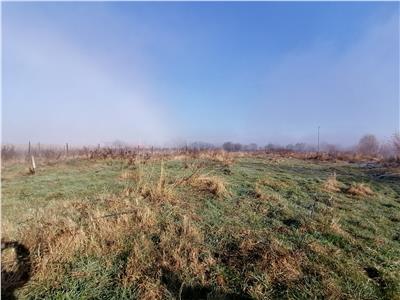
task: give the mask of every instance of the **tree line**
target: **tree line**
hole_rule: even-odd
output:
[[[198,141],[188,144],[187,143],[165,148],[156,147],[150,146],[151,147],[129,146],[128,144],[118,141],[104,148],[117,149],[123,149],[135,151],[142,151],[146,152],[147,150],[151,153],[156,150],[159,151],[188,151],[221,150],[229,152],[238,152],[242,151],[247,152],[263,151],[270,152],[280,151],[291,152],[318,152],[318,147],[314,145],[303,143],[299,143],[283,145],[275,144],[270,143],[264,146],[260,146],[255,143],[244,144],[229,141],[224,143],[219,147],[211,143]],[[400,158],[400,134],[396,133],[387,142],[380,142],[373,134],[367,134],[360,138],[357,145],[346,149],[334,144],[322,143],[319,148],[319,151],[324,153],[337,154],[344,151],[356,153],[368,156],[381,156],[386,158],[395,157]],[[38,147],[29,147],[29,155],[39,155],[43,157],[58,157],[63,154],[68,152],[68,145],[63,148],[47,148],[43,146],[41,150],[40,143]],[[1,146],[1,159],[5,160],[24,155],[25,151],[20,149],[16,149],[13,145],[6,144]],[[81,148],[70,148],[70,154],[74,154],[78,155],[84,150],[89,148],[86,147]],[[105,149],[98,144],[97,149]]]

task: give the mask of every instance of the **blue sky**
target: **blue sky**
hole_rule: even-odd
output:
[[[364,133],[374,133],[382,139],[390,137],[399,127],[399,3],[346,2],[336,3],[255,2],[251,3],[229,2],[202,2],[171,3],[149,2],[43,3],[2,3],[2,136],[3,142],[16,143],[37,142],[48,143],[95,144],[119,139],[131,143],[151,143],[160,144],[199,140],[220,143],[228,140],[260,143],[316,142],[316,126],[321,125],[322,142],[352,144]]]

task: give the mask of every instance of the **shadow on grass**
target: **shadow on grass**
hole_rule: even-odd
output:
[[[224,300],[248,300],[252,299],[250,296],[244,293],[228,293],[218,290],[212,288],[207,286],[198,285],[190,286],[185,286],[178,276],[170,270],[163,268],[162,271],[162,282],[167,288],[177,299],[210,300],[215,300],[219,299]]]
[[[12,242],[2,242],[1,249],[2,252],[8,249],[14,249],[15,253],[16,264],[14,269],[10,271],[3,269],[4,265],[2,263],[1,276],[1,299],[16,299],[14,293],[16,289],[20,288],[26,284],[29,280],[31,276],[31,269],[30,252],[24,245],[14,241]]]

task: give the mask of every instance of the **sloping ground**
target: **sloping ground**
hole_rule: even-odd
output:
[[[21,299],[232,299],[306,299],[311,298],[352,299],[400,299],[400,194],[398,177],[380,175],[358,165],[343,163],[320,163],[291,159],[211,157],[204,156],[194,159],[182,156],[165,160],[152,160],[129,162],[114,160],[85,161],[75,160],[53,164],[40,164],[36,175],[27,175],[27,167],[22,165],[5,166],[2,171],[2,231],[4,240],[16,240],[29,250],[30,280],[15,293]],[[15,260],[8,249],[3,255],[3,271],[15,272]],[[16,279],[9,276],[3,286],[12,290]],[[381,174],[397,174],[398,168],[387,171],[380,170]]]

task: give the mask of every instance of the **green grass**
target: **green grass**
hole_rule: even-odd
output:
[[[43,213],[70,217],[83,227],[88,223],[87,219],[74,216],[74,211],[56,211],[57,205],[80,202],[89,204],[91,211],[106,209],[108,199],[112,198],[134,204],[137,198],[154,212],[156,220],[149,228],[124,234],[125,245],[107,254],[77,252],[59,267],[56,275],[47,278],[33,276],[30,282],[17,293],[21,298],[40,299],[121,299],[143,298],[142,289],[151,290],[152,283],[162,298],[178,298],[180,285],[184,287],[180,294],[188,298],[208,294],[221,299],[240,295],[254,298],[289,299],[329,298],[356,299],[400,299],[400,180],[374,176],[383,169],[369,170],[355,164],[304,161],[288,158],[277,162],[261,157],[240,157],[229,165],[207,159],[165,160],[164,167],[167,186],[191,174],[192,170],[187,164],[202,165],[201,174],[208,174],[224,179],[231,195],[222,199],[188,184],[184,184],[174,187],[174,201],[154,201],[136,192],[130,195],[123,195],[128,187],[135,189],[139,183],[134,180],[120,178],[122,171],[140,168],[147,185],[156,186],[160,176],[161,162],[152,160],[133,166],[118,160],[98,161],[72,160],[51,165],[39,163],[37,175],[27,175],[27,166],[22,164],[4,165],[2,171],[2,215],[3,235],[9,239],[19,239],[32,226],[37,226]],[[188,249],[177,254],[184,263],[179,267],[175,258],[168,262],[174,273],[166,280],[163,276],[162,253],[170,253],[179,243],[169,231],[170,224],[181,224],[182,216],[188,216],[192,225],[204,238],[198,241],[193,236],[190,241],[199,251],[196,268],[185,270]],[[127,273],[128,258],[132,256],[134,246],[139,248],[143,262],[142,277],[127,284],[121,284]],[[374,192],[374,196],[350,196],[345,190],[353,183],[366,183]],[[341,191],[336,193],[324,191],[324,181],[334,172],[342,186]],[[205,270],[200,268],[207,259],[213,260]],[[139,238],[149,242],[149,246],[145,243],[138,243]]]

